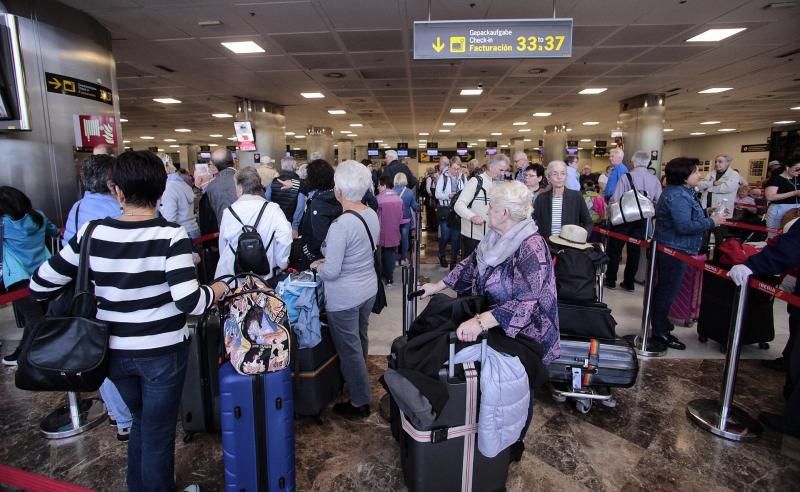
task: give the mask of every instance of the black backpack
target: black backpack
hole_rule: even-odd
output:
[[[236,251],[229,245],[235,256],[234,267],[234,271],[236,274],[248,272],[260,275],[265,275],[270,273],[270,265],[266,253],[274,238],[274,230],[265,249],[257,227],[268,204],[265,202],[262,207],[253,226],[246,225],[235,212],[232,207],[227,208],[231,214],[242,226],[242,231],[239,237]]]
[[[448,227],[456,230],[460,230],[461,222],[461,217],[456,212],[454,206],[464,189],[463,188],[456,193],[455,193],[450,202],[450,210],[447,219]],[[471,208],[479,193],[483,191],[486,197],[486,193],[483,187],[482,177],[476,175],[477,183],[475,194],[469,202],[467,207]],[[449,180],[449,177],[445,178]]]
[[[599,245],[594,244],[593,248],[584,250],[567,247],[556,249],[552,248],[553,254],[557,259],[554,269],[557,286],[557,297],[559,302],[584,303],[598,302],[595,290],[597,272],[598,268],[609,261],[608,257],[602,250]]]

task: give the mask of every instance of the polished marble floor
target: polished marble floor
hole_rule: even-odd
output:
[[[686,403],[697,398],[715,398],[719,391],[723,365],[722,355],[712,344],[700,344],[691,328],[681,328],[681,337],[689,346],[685,352],[671,351],[666,359],[642,360],[639,378],[634,388],[617,390],[617,408],[597,406],[586,416],[567,403],[556,403],[544,389],[537,394],[534,421],[526,439],[526,452],[521,463],[511,465],[507,487],[509,491],[751,490],[755,491],[798,490],[800,482],[800,441],[767,431],[756,443],[736,443],[719,439],[693,425],[685,415]],[[388,425],[377,412],[377,402],[384,391],[376,381],[386,366],[385,357],[392,339],[400,333],[400,286],[387,289],[390,304],[381,316],[373,316],[370,325],[370,374],[374,388],[373,413],[365,422],[351,422],[326,413],[322,427],[307,419],[296,422],[298,491],[347,491],[405,490],[399,460],[399,448],[391,437]],[[124,490],[126,444],[116,441],[114,429],[106,424],[73,438],[51,442],[39,436],[38,421],[64,400],[64,395],[22,392],[13,386],[13,368],[1,368],[0,373],[0,463],[104,491]],[[776,338],[769,351],[745,346],[736,389],[736,402],[755,416],[760,410],[782,412],[781,388],[783,375],[761,367],[756,359],[777,357],[786,337],[786,309],[776,302],[775,313]],[[180,427],[176,447],[176,470],[180,485],[198,483],[205,492],[223,490],[220,436],[201,434],[184,444]],[[641,311],[641,286],[635,292],[607,291],[607,300],[617,318],[619,335],[637,333]],[[14,327],[10,309],[0,309],[0,339],[4,355],[15,346],[21,332]],[[436,266],[435,240],[429,239],[423,251],[421,273],[435,281],[447,271]]]

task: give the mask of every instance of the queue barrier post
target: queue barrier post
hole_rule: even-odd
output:
[[[727,352],[722,385],[719,400],[705,399],[698,399],[690,401],[687,406],[687,417],[701,428],[708,431],[717,436],[734,441],[750,441],[758,438],[763,430],[761,425],[742,409],[733,404],[733,398],[741,348],[741,334],[745,308],[748,294],[749,276],[742,286],[738,288],[738,298],[733,310],[732,322],[728,339]]]
[[[40,430],[47,439],[61,439],[75,436],[94,428],[105,420],[106,414],[105,406],[99,398],[91,398],[81,399],[80,393],[74,392],[67,392],[67,404],[59,407],[41,420],[40,425]]]
[[[662,352],[649,351],[647,348],[647,342],[650,335],[650,323],[652,315],[651,311],[656,265],[657,242],[654,238],[650,244],[650,254],[645,285],[643,309],[641,328],[640,335],[636,336],[634,342],[636,352],[639,356],[648,357],[660,357],[666,354]]]

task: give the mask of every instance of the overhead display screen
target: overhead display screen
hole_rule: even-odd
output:
[[[408,144],[407,142],[401,142],[397,143],[397,153],[398,157],[408,157],[409,155]]]
[[[367,155],[369,157],[376,157],[380,155],[378,144],[377,142],[370,142],[369,144],[368,142]]]
[[[414,59],[546,58],[571,58],[573,22],[572,18],[550,19],[473,20],[435,21],[414,21]]]

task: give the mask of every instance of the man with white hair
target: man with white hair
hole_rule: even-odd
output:
[[[702,191],[701,204],[704,208],[715,208],[721,206],[724,200],[727,200],[724,215],[728,218],[732,217],[738,189],[741,177],[738,172],[734,169],[730,167],[733,159],[729,154],[720,154],[715,157],[714,166],[715,169],[699,182],[696,187],[698,191]]]
[[[565,185],[566,189],[571,189],[575,191],[581,191],[581,186],[578,177],[579,157],[576,155],[567,156],[564,162],[567,164],[567,177]]]
[[[270,187],[274,179],[279,176],[279,173],[274,169],[273,164],[276,162],[268,156],[264,156],[266,157],[262,157],[260,164],[256,168],[258,174],[265,189]]]
[[[530,164],[527,154],[523,151],[515,151],[514,158],[514,166],[516,170],[516,174],[515,178],[519,181],[524,183],[525,179],[524,175],[527,168]]]
[[[265,196],[267,200],[278,204],[286,217],[291,222],[294,237],[297,237],[305,206],[305,195],[299,192],[299,187],[294,186],[287,188],[283,187],[280,181],[285,182],[295,180],[299,183],[300,177],[295,171],[296,165],[296,161],[290,157],[281,158],[281,167],[282,171],[278,178],[272,181],[271,185],[266,189]]]
[[[625,192],[631,190],[631,181],[635,187],[637,191],[646,196],[655,203],[657,203],[662,191],[661,183],[655,175],[651,174],[647,168],[650,162],[650,153],[640,150],[632,156],[633,170],[629,173],[625,173],[616,186],[614,193],[610,199],[610,203],[618,203]],[[605,281],[605,286],[612,289],[616,287],[617,276],[623,245],[626,245],[627,255],[623,279],[621,286],[625,291],[634,291],[635,276],[638,269],[641,250],[639,246],[618,239],[610,238],[607,252],[609,259]],[[614,232],[644,240],[646,231],[646,220],[640,220],[611,227]]]
[[[604,193],[607,203],[613,195],[617,185],[623,175],[629,172],[627,166],[623,163],[624,153],[622,149],[615,148],[610,151],[610,165],[613,166],[608,178]]]
[[[383,175],[388,176],[394,183],[394,177],[399,171],[406,175],[408,183],[408,188],[415,191],[418,180],[407,166],[399,161],[398,155],[395,150],[387,150],[385,153],[386,166],[383,171]]]
[[[502,182],[506,171],[510,168],[509,158],[502,154],[492,156],[485,172],[469,180],[460,194],[454,206],[454,210],[461,218],[461,240],[463,256],[467,257],[473,252],[486,233],[489,204],[489,194],[495,182]]]

